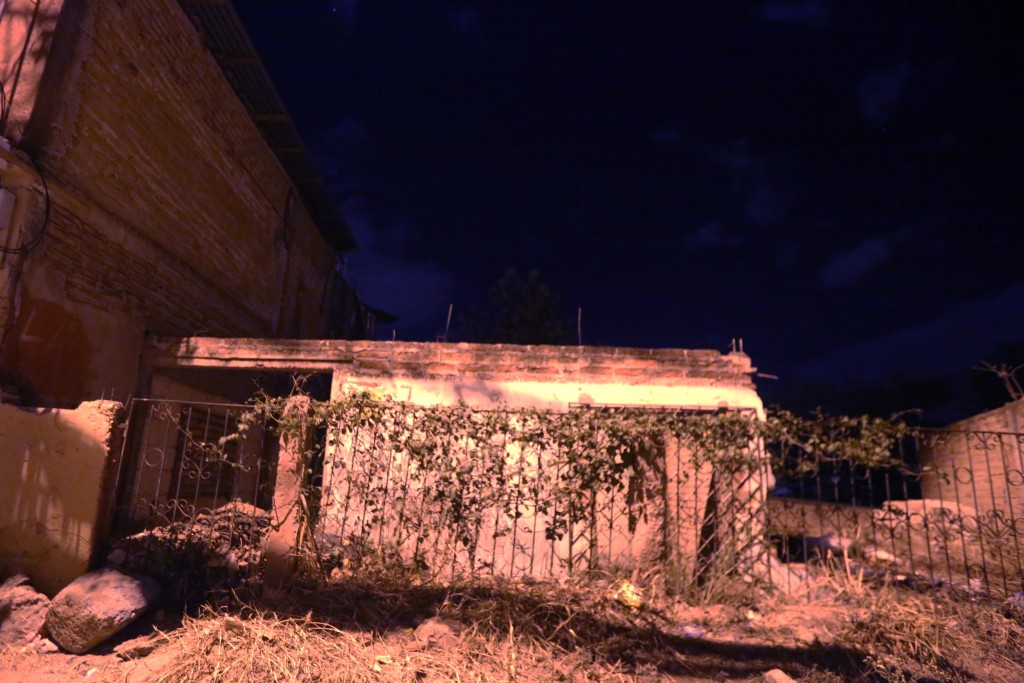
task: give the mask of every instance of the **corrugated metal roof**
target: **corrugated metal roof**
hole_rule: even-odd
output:
[[[290,118],[240,20],[228,0],[179,0],[179,4],[195,26],[206,46],[218,62],[227,79],[249,112],[264,138],[297,188],[300,195],[326,239],[339,251],[350,251],[356,247],[355,240],[333,202],[322,179],[315,169]]]

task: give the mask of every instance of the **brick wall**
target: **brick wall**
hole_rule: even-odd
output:
[[[922,464],[942,469],[948,478],[948,482],[938,475],[926,475],[922,483],[923,497],[949,501],[973,508],[980,513],[997,511],[1009,519],[1024,519],[1024,415],[1024,398],[999,408],[950,425],[945,433],[935,435],[934,441],[928,440],[922,450]]]
[[[639,349],[590,347],[456,344],[370,343],[353,345],[349,373],[354,376],[403,376],[415,378],[440,378],[521,379],[534,381],[589,382],[621,382],[627,384],[724,384],[734,386],[752,387],[751,376],[753,370],[748,357],[737,354],[724,355],[712,350]]]
[[[35,107],[8,130],[15,142],[32,155],[48,183],[50,207],[46,238],[28,258],[1,264],[4,288],[2,370],[6,380],[20,385],[31,401],[44,405],[69,405],[116,390],[135,391],[136,357],[144,334],[327,337],[334,298],[349,295],[343,281],[331,275],[335,257],[293,189],[290,180],[176,0],[96,0],[67,3],[55,30],[45,75],[26,85],[38,84],[39,92],[21,95]],[[45,192],[33,167],[7,152],[1,174],[23,178],[18,202],[34,206],[26,234],[41,227]],[[65,349],[69,328],[81,339],[79,349]]]
[[[743,390],[756,398],[752,377],[756,370],[747,355],[740,353],[723,354],[715,350],[661,349],[493,344],[274,339],[196,338],[154,340],[147,348],[145,360],[154,367],[205,367],[294,371],[334,371],[337,377],[476,381],[480,380],[545,382],[572,385],[591,383],[642,386],[713,386]]]

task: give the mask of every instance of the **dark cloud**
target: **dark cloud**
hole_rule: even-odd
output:
[[[356,20],[362,0],[335,0],[332,4],[332,11],[341,15],[346,32],[350,34],[354,33]]]
[[[662,144],[668,144],[680,142],[682,137],[678,130],[670,126],[658,127],[652,134],[651,138],[655,143]]]
[[[744,244],[747,240],[741,234],[726,231],[720,222],[713,222],[704,225],[692,233],[688,235],[685,241],[688,246],[699,248],[734,247]]]
[[[807,381],[827,381],[840,386],[844,383],[859,385],[875,383],[893,377],[944,377],[965,372],[987,358],[998,346],[1024,339],[1024,316],[1019,315],[1024,308],[1024,284],[1018,284],[969,302],[953,307],[924,322],[887,332],[862,343],[839,347],[800,368],[798,378]]]
[[[865,240],[853,249],[836,256],[826,264],[820,273],[820,279],[823,286],[827,288],[849,287],[855,285],[866,277],[877,268],[888,261],[892,254],[889,239],[876,237]]]
[[[423,250],[417,248],[419,239],[409,224],[389,214],[387,210],[361,198],[350,198],[342,207],[343,216],[351,228],[359,244],[359,249],[347,257],[347,278],[367,304],[384,309],[400,319],[393,325],[403,338],[409,332],[420,333],[441,321],[452,294],[454,276],[437,263],[425,258],[415,258],[414,254]]]
[[[829,7],[826,3],[819,0],[769,0],[762,5],[761,16],[766,20],[774,22],[798,24],[813,26],[822,24],[829,19],[831,12]]]
[[[483,42],[484,38],[483,23],[483,14],[481,10],[473,8],[446,9],[446,15],[452,29],[458,33],[479,42]]]
[[[887,123],[895,106],[909,83],[912,72],[910,64],[905,61],[889,68],[875,71],[870,74],[860,83],[857,92],[860,111],[868,119],[879,126]]]

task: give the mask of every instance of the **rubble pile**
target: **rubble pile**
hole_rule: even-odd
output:
[[[257,593],[260,587],[260,567],[263,543],[270,524],[270,513],[257,507],[236,501],[187,519],[144,531],[112,542],[107,564],[123,570],[159,577],[163,585],[165,598],[188,605],[201,603],[226,604],[236,592]]]

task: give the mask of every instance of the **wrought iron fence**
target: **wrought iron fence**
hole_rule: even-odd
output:
[[[320,425],[314,447],[305,512],[312,517],[314,549],[328,566],[357,568],[366,563],[401,563],[440,575],[487,574],[509,578],[626,577],[641,585],[706,601],[746,585],[770,584],[798,592],[837,566],[865,580],[941,586],[1005,597],[1024,590],[1024,434],[919,430],[892,443],[894,459],[886,468],[815,456],[799,445],[752,441],[741,445],[744,457],[723,461],[701,457],[700,442],[667,436],[647,441],[624,455],[614,478],[581,485],[572,458],[497,429],[490,439],[450,438],[427,459],[416,451],[417,424],[392,425],[404,434],[403,448],[377,424]],[[170,557],[186,557],[182,583],[209,584],[214,573],[232,578],[256,574],[260,541],[269,526],[278,442],[261,423],[238,434],[238,421],[250,406],[136,399],[130,406],[119,476],[114,548],[130,569],[167,574]]]
[[[634,580],[674,592],[705,593],[725,588],[725,576],[750,582],[770,576],[770,548],[765,543],[765,504],[771,478],[767,455],[757,442],[743,446],[750,456],[730,467],[701,462],[690,445],[674,438],[657,439],[623,456],[626,463],[618,478],[574,487],[569,457],[507,435],[484,443],[453,439],[443,447],[443,467],[425,467],[415,453],[394,449],[395,439],[370,426],[348,430],[342,425],[331,425],[317,461],[320,468],[315,540],[328,562],[348,567],[367,562],[403,563],[444,576],[481,573],[511,578],[559,578],[581,576],[632,576]],[[416,424],[402,426],[415,435]]]
[[[239,429],[252,406],[157,399],[133,399],[128,406],[125,432],[116,476],[112,535],[108,562],[131,570],[162,577],[171,596],[182,601],[217,598],[210,592],[248,584],[258,576],[262,539],[269,525],[275,476],[276,439],[268,438],[264,424],[251,424]]]
[[[507,454],[501,481],[482,469],[481,444],[451,443],[446,451],[455,463],[457,486],[390,448],[380,434],[368,429],[325,442],[317,539],[333,560],[345,566],[374,559],[409,563],[443,574],[486,573],[509,577],[554,578],[581,575],[631,576],[637,582],[705,600],[744,584],[770,584],[798,592],[838,567],[864,580],[953,587],[977,594],[1010,595],[1024,590],[1024,479],[1021,475],[1022,435],[924,430],[892,443],[894,466],[876,467],[822,458],[794,445],[750,443],[747,457],[730,465],[694,456],[700,445],[669,438],[633,454],[618,483],[560,498],[551,496],[566,475],[552,454],[525,444],[487,444]]]
[[[779,572],[789,582],[806,578],[808,564],[812,567],[829,557],[843,559],[863,578],[892,580],[919,586],[947,586],[973,593],[1010,596],[1024,589],[1024,434],[920,429],[914,437],[893,444],[901,466],[877,470],[847,463],[807,462],[804,453],[782,453],[778,487],[768,503],[767,529],[782,561],[798,571]]]

